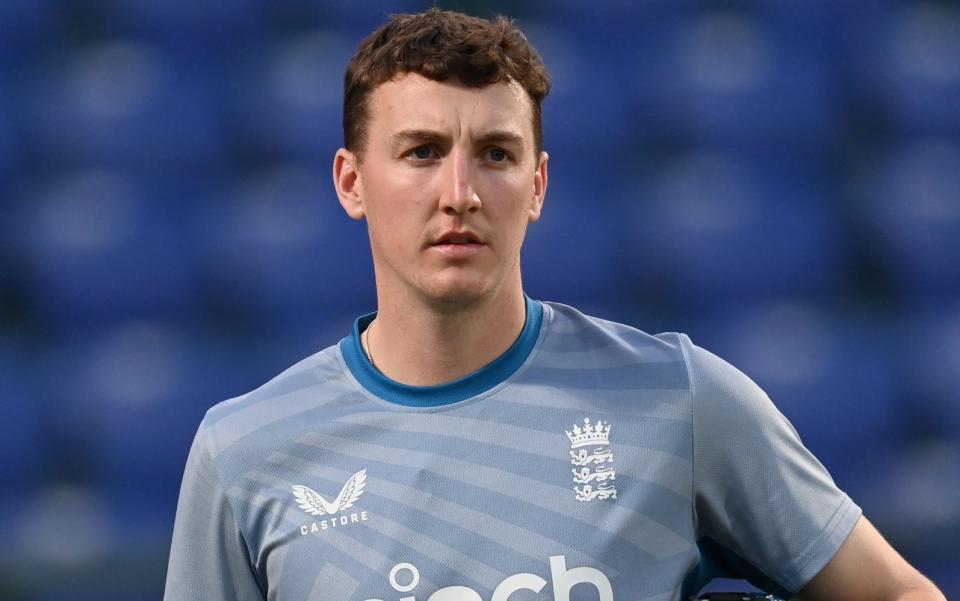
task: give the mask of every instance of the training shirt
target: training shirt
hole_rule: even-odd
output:
[[[167,601],[370,601],[661,601],[685,599],[713,577],[746,578],[763,589],[787,598],[804,586],[831,559],[858,520],[861,511],[836,485],[760,388],[732,366],[675,332],[653,336],[625,325],[587,316],[566,305],[526,299],[526,323],[516,342],[494,362],[464,378],[441,386],[410,387],[385,378],[364,357],[358,337],[375,315],[360,317],[346,339],[300,362],[253,392],[213,406],[203,419],[190,452],[181,489],[166,584]]]

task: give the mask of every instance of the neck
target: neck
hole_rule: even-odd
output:
[[[510,291],[454,306],[423,303],[390,303],[378,297],[378,314],[369,332],[367,341],[377,369],[390,379],[412,386],[432,386],[446,383],[466,376],[490,363],[507,350],[520,334],[525,321],[525,300],[521,288],[517,286]]]

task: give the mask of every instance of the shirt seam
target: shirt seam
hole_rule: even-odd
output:
[[[699,530],[699,520],[696,507],[696,428],[694,379],[692,374],[690,357],[687,352],[685,341],[692,343],[687,335],[680,333],[679,338],[681,354],[683,358],[688,381],[691,431],[691,448],[690,446],[691,462],[690,494],[691,504],[691,511],[695,537]]]
[[[816,574],[807,579],[805,574],[811,564],[822,557],[821,551],[825,543],[829,542],[838,529],[843,523],[848,513],[856,507],[848,495],[844,494],[840,503],[827,522],[825,526],[816,539],[812,541],[808,549],[794,574],[789,576],[783,575],[785,579],[791,586],[784,587],[794,592],[801,590]],[[824,564],[828,563],[835,555],[852,530],[852,525],[851,529],[836,548],[832,549],[830,556]],[[800,582],[800,578],[806,578],[807,582]]]
[[[426,406],[406,405],[392,402],[377,395],[367,389],[354,375],[347,364],[340,344],[336,345],[336,355],[342,374],[347,380],[349,384],[367,399],[381,406],[406,413],[437,413],[462,408],[487,399],[507,388],[529,368],[540,351],[553,317],[553,312],[545,302],[541,302],[542,310],[541,323],[537,338],[524,362],[507,378],[488,389],[476,395],[459,401],[433,406]]]
[[[261,592],[261,598],[266,599],[268,589],[265,583],[261,581],[259,571],[256,567],[256,562],[251,554],[252,550],[249,539],[240,521],[237,517],[238,513],[234,505],[234,501],[228,494],[221,471],[214,458],[211,447],[213,443],[214,434],[208,426],[203,425],[204,436],[202,438],[203,449],[213,469],[214,484],[219,488],[226,502],[231,517],[244,544],[249,568]]]

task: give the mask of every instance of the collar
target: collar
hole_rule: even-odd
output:
[[[376,311],[359,317],[355,320],[351,334],[340,341],[340,351],[350,372],[367,391],[385,400],[400,405],[416,407],[436,407],[458,402],[478,395],[496,386],[511,376],[526,360],[538,339],[543,315],[542,304],[525,296],[525,321],[521,333],[506,351],[490,363],[465,377],[444,384],[433,386],[412,386],[400,383],[387,377],[370,364],[361,346],[360,335],[376,316]]]

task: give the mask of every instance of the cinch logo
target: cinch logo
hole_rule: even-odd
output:
[[[595,586],[599,594],[599,601],[614,601],[613,593],[610,581],[601,571],[591,567],[566,568],[565,555],[549,557],[554,601],[570,601],[570,590],[577,584],[585,583]],[[493,591],[489,601],[507,601],[512,594],[519,590],[530,590],[538,594],[548,582],[538,575],[527,573],[519,573],[505,578]],[[407,593],[413,590],[419,582],[420,576],[418,569],[411,563],[400,563],[393,567],[389,575],[390,585],[398,592]],[[480,594],[471,588],[463,586],[449,586],[436,590],[425,601],[484,601]],[[401,596],[399,601],[416,601],[416,596]],[[379,599],[369,599],[365,601],[384,601]]]
[[[364,490],[366,478],[366,469],[362,469],[349,478],[333,502],[328,501],[314,490],[306,486],[296,485],[292,487],[293,493],[301,509],[311,515],[317,516],[329,514],[332,518],[301,526],[301,534],[305,535],[336,527],[368,520],[368,515],[366,511],[355,512],[348,515],[335,516],[335,514],[351,507],[360,497]]]

